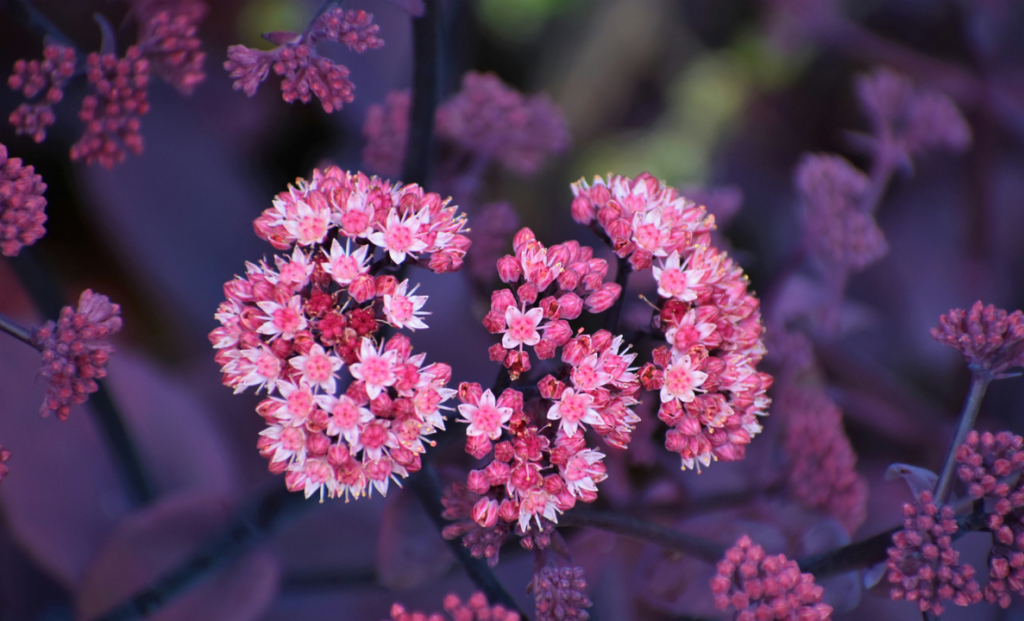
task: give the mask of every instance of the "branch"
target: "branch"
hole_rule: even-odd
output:
[[[511,596],[496,577],[486,560],[473,557],[469,548],[463,546],[460,538],[446,541],[451,550],[470,578],[479,589],[484,592],[491,605],[499,604],[512,611],[518,612],[524,620],[528,619]],[[422,470],[410,476],[406,483],[423,506],[425,510],[440,532],[448,523],[442,516],[444,509],[441,499],[443,492],[436,470],[429,464],[424,464]]]
[[[31,331],[12,319],[0,313],[0,331],[5,332],[13,337],[38,350],[39,348],[32,337]]]
[[[970,390],[962,410],[960,423],[945,461],[935,490],[935,502],[938,507],[946,503],[953,481],[956,464],[956,452],[958,447],[964,443],[968,434],[974,427],[986,389],[992,378],[987,372],[979,372],[975,371],[972,375],[972,380]]]
[[[798,564],[802,572],[811,573],[818,579],[847,572],[855,569],[866,568],[886,560],[888,548],[892,546],[892,535],[904,529],[900,526],[861,541],[817,555],[798,560]],[[975,512],[957,518],[958,531],[951,537],[955,540],[966,534],[986,528],[987,516],[982,512]]]
[[[430,174],[430,164],[432,160],[434,124],[438,92],[439,38],[439,15],[440,9],[438,0],[425,0],[425,11],[421,17],[413,19],[414,58],[413,101],[410,117],[410,129],[407,153],[403,171],[403,183],[415,183],[424,187]]]
[[[301,514],[303,510],[319,506],[317,502],[309,501],[300,493],[289,492],[283,485],[265,494],[253,504],[238,514],[229,526],[196,553],[108,612],[95,621],[132,621],[145,618],[159,610],[217,570],[275,534],[287,519]]]
[[[569,526],[594,528],[626,536],[636,540],[647,542],[691,556],[709,563],[716,563],[725,556],[726,546],[625,515],[604,511],[577,508],[563,514],[559,520],[559,526]]]
[[[97,391],[89,397],[90,409],[112,452],[131,499],[137,504],[146,504],[154,499],[156,495],[152,479],[144,465],[127,428],[103,380],[99,380]],[[61,293],[47,269],[37,260],[31,249],[23,249],[19,256],[12,258],[11,263],[20,281],[43,316],[58,317],[64,304]]]

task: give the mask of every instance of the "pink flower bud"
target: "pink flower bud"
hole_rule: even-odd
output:
[[[520,263],[516,258],[510,255],[505,255],[498,260],[497,267],[499,278],[506,283],[512,283],[518,281],[522,275],[522,271]]]
[[[595,185],[590,191],[589,195],[591,200],[597,208],[601,208],[605,206],[611,198],[611,194],[608,188],[603,185]]]
[[[498,334],[505,330],[506,326],[504,312],[496,310],[490,310],[485,316],[482,322],[485,328],[492,334]]]
[[[467,480],[467,488],[474,493],[482,495],[487,493],[490,489],[490,484],[484,471],[482,470],[471,470],[468,475]]]
[[[366,274],[361,274],[355,278],[349,286],[348,290],[351,297],[360,303],[364,303],[374,298],[376,294],[376,284],[373,276]]]
[[[506,499],[501,502],[499,509],[499,515],[500,519],[506,522],[513,523],[518,520],[519,512],[518,503],[510,499]]]
[[[589,353],[589,347],[580,341],[580,339],[571,339],[563,346],[562,353],[562,360],[572,366],[578,366]]]
[[[403,334],[398,333],[390,338],[385,345],[384,350],[386,352],[392,351],[396,352],[400,361],[405,361],[411,353],[413,348],[412,344],[409,338]]]
[[[528,304],[532,304],[538,299],[538,286],[530,282],[528,282],[518,288],[517,292],[520,300]]]
[[[523,393],[507,387],[496,400],[496,405],[499,407],[506,407],[511,409],[515,412],[522,412],[524,405]]]
[[[484,470],[491,486],[502,486],[507,483],[511,470],[508,464],[502,461],[496,459],[489,464]]]
[[[540,360],[545,360],[554,358],[557,345],[547,338],[542,338],[534,347],[535,352]]]
[[[495,460],[506,463],[511,461],[515,455],[513,445],[508,441],[503,441],[494,446],[494,454]]]
[[[618,241],[631,239],[633,232],[633,227],[630,221],[623,218],[619,218],[610,221],[606,227],[606,231],[613,242]]]
[[[572,331],[568,322],[564,320],[557,320],[548,323],[544,328],[544,335],[543,340],[549,340],[556,346],[563,346],[572,336]]]
[[[577,288],[581,281],[580,272],[570,267],[569,269],[566,269],[559,275],[557,280],[559,289],[563,291],[571,291]]]
[[[594,313],[599,313],[605,311],[613,305],[621,293],[621,286],[616,283],[603,283],[600,288],[595,291],[586,298],[585,305],[589,312]]]
[[[557,299],[553,296],[548,296],[540,301],[539,305],[544,311],[544,317],[548,319],[558,319],[560,316],[560,310],[557,303]]]
[[[538,384],[539,391],[542,398],[550,400],[556,400],[560,399],[562,393],[566,387],[564,383],[559,381],[550,374],[544,377]]]
[[[503,362],[505,358],[506,354],[506,350],[501,343],[497,343],[488,348],[488,355],[490,360],[494,362]]]
[[[467,436],[466,452],[477,459],[481,459],[487,455],[491,450],[492,444],[486,435],[481,435],[477,436]]]
[[[637,249],[630,255],[629,262],[634,271],[640,271],[651,267],[653,260],[653,254],[648,251],[640,249]]]
[[[536,237],[530,228],[524,227],[517,232],[513,240],[513,246],[514,252],[518,253],[520,248],[529,242],[536,241]]]
[[[479,499],[472,509],[471,516],[474,521],[481,526],[485,528],[493,527],[497,523],[499,516],[499,503],[495,500],[484,497]]]
[[[321,456],[326,454],[331,444],[330,440],[324,433],[312,433],[307,435],[306,442],[306,448],[310,455],[317,456]]]
[[[382,297],[385,295],[393,295],[398,284],[397,278],[392,275],[383,275],[376,277],[375,285],[376,297]]]
[[[618,205],[613,203],[602,207],[599,209],[597,214],[598,222],[607,230],[610,224],[614,221],[622,218],[622,210]]]
[[[581,224],[586,225],[590,224],[596,216],[596,210],[594,204],[587,198],[581,195],[576,197],[572,202],[571,206],[571,210],[574,220]]]
[[[491,292],[491,307],[492,311],[496,311],[504,315],[504,314],[508,307],[516,305],[515,298],[511,290],[509,289],[502,289]]]
[[[568,320],[576,319],[581,313],[584,305],[582,299],[574,293],[569,292],[564,294],[558,298],[558,302],[560,309],[560,318]]]
[[[511,379],[514,380],[518,379],[520,375],[529,371],[531,367],[530,355],[525,351],[512,350],[507,352],[504,361],[504,365],[508,370]]]
[[[457,394],[459,399],[462,403],[474,405],[474,406],[478,405],[483,392],[482,386],[478,383],[472,382],[463,382],[459,384]]]
[[[602,352],[610,346],[614,336],[607,330],[602,329],[595,332],[592,336],[591,345],[592,351]]]
[[[570,248],[564,244],[557,244],[547,249],[547,261],[549,265],[560,265],[564,267],[569,265],[572,257]]]

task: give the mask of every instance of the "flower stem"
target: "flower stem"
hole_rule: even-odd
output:
[[[611,512],[577,508],[567,512],[560,517],[558,526],[569,526],[593,528],[622,535],[630,538],[655,544],[661,547],[678,551],[709,563],[716,563],[724,557],[726,546],[625,515]]]
[[[183,562],[159,577],[150,585],[138,591],[129,598],[95,621],[131,621],[143,619],[161,609],[214,572],[276,533],[285,520],[321,504],[303,498],[303,494],[288,491],[283,485],[263,495],[254,503],[240,513],[233,522],[216,537]]]
[[[98,380],[98,390],[89,397],[90,410],[102,432],[114,457],[132,502],[140,505],[150,503],[157,495],[151,478],[134,444],[130,433],[103,380]],[[31,249],[23,249],[19,256],[12,258],[11,263],[20,281],[43,316],[58,317],[64,304],[61,293],[47,269],[37,260]]]
[[[986,389],[992,378],[988,373],[975,371],[972,376],[971,386],[961,414],[960,422],[944,464],[935,490],[934,501],[937,506],[941,506],[947,502],[952,485],[956,462],[956,452],[958,447],[964,443],[968,434],[974,427]]]
[[[615,281],[621,288],[619,296],[614,303],[605,316],[604,328],[610,331],[613,335],[619,333],[621,313],[624,302],[629,275],[633,271],[628,259],[618,258],[616,277]]]
[[[484,559],[474,558],[469,548],[462,545],[461,538],[447,541],[451,550],[470,578],[479,589],[483,591],[491,605],[499,604],[508,609],[519,613],[525,621],[527,618],[510,594],[502,585]],[[406,483],[422,505],[440,532],[448,524],[442,515],[444,508],[441,501],[443,490],[436,471],[431,464],[424,464],[422,470],[410,476]]]
[[[410,116],[410,128],[408,146],[402,179],[404,183],[416,183],[424,187],[429,177],[432,158],[434,125],[438,91],[439,40],[439,18],[440,8],[437,0],[425,0],[425,9],[423,15],[413,20],[414,73],[413,80],[413,101]]]
[[[0,313],[0,331],[5,332],[15,338],[34,348],[39,349],[38,345],[35,343],[30,330],[26,328],[12,319]]]

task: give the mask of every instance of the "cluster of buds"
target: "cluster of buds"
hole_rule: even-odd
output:
[[[496,160],[504,167],[519,174],[528,175],[535,173],[549,155],[563,151],[570,145],[567,124],[560,110],[543,94],[526,96],[504,83],[495,74],[482,74],[470,71],[464,76],[461,89],[456,95],[438,107],[436,114],[436,138],[457,155],[442,164],[438,168],[452,168],[465,160],[467,155],[482,163]],[[412,94],[406,90],[389,92],[384,103],[369,107],[363,129],[367,143],[363,153],[364,164],[383,175],[397,174],[403,164],[408,138],[408,125]]]
[[[1007,609],[1011,602],[1010,591],[1024,594],[1024,483],[1020,477],[1024,467],[1024,438],[1009,432],[994,434],[971,431],[966,440],[956,451],[959,478],[967,485],[969,495],[976,500],[984,500],[988,518],[988,527],[993,536],[993,547],[989,556],[989,581],[984,590],[985,600]]]
[[[920,494],[918,507],[908,502],[904,506],[904,529],[892,535],[894,546],[888,549],[887,574],[892,599],[915,602],[921,611],[941,615],[944,610],[943,601],[950,600],[961,606],[979,602],[983,597],[981,589],[974,577],[975,571],[970,564],[959,564],[959,554],[952,546],[952,537],[959,529],[952,507],[944,505],[941,509],[934,503],[931,492],[925,491]]]
[[[0,481],[2,481],[9,472],[9,468],[4,464],[9,460],[11,456],[11,452],[0,445]]]
[[[87,289],[81,293],[77,309],[68,306],[63,308],[57,322],[50,321],[34,331],[33,340],[36,346],[42,353],[42,364],[39,373],[47,380],[46,393],[41,410],[43,417],[54,411],[60,420],[67,420],[71,406],[83,403],[90,394],[99,389],[96,380],[106,377],[106,369],[113,347],[105,340],[121,329],[120,306],[111,303],[107,297]]]
[[[345,10],[335,7],[319,15],[302,33],[284,32],[269,33],[266,37],[278,46],[266,52],[234,44],[228,48],[228,60],[223,64],[234,80],[233,87],[252,97],[260,84],[267,78],[271,69],[282,78],[282,97],[290,104],[297,99],[307,104],[315,94],[327,114],[339,110],[346,104],[353,102],[355,85],[349,79],[348,68],[318,54],[316,50],[316,42],[324,40],[338,42],[359,53],[383,46],[384,42],[376,35],[380,27],[372,23],[373,17],[364,11]]]
[[[492,292],[491,309],[482,321],[490,333],[503,335],[502,341],[489,349],[491,360],[503,363],[513,380],[531,369],[530,355],[523,346],[533,347],[538,358],[542,360],[554,358],[557,348],[565,345],[573,335],[568,321],[579,317],[584,309],[592,313],[600,313],[611,307],[621,294],[621,285],[604,281],[608,271],[607,261],[593,257],[593,249],[571,241],[547,248],[537,240],[530,228],[523,228],[515,236],[513,243],[515,255],[507,255],[498,260],[497,267],[500,280],[515,287]]]
[[[37,144],[46,138],[46,129],[55,122],[53,106],[62,100],[64,87],[75,71],[76,54],[74,48],[53,44],[45,46],[42,60],[17,60],[14,65],[14,71],[8,79],[8,85],[13,89],[20,92],[29,101],[42,94],[38,100],[20,104],[10,116],[9,120],[18,135],[30,135]]]
[[[9,158],[6,147],[0,143],[0,253],[6,256],[16,256],[23,246],[31,245],[45,234],[44,224],[48,218],[45,213],[46,199],[42,196],[47,187],[40,175],[34,173],[34,166],[23,166],[21,158]]]
[[[123,161],[127,150],[138,156],[143,151],[143,139],[140,133],[140,117],[148,113],[149,107],[147,91],[149,83],[149,63],[138,46],[130,46],[124,58],[119,58],[113,53],[92,53],[87,58],[87,76],[92,92],[84,98],[79,117],[85,125],[85,131],[82,136],[71,148],[71,159],[75,161],[82,160],[87,164],[98,163],[107,168]]]
[[[455,593],[449,593],[445,598],[443,604],[444,609],[451,617],[447,617],[438,613],[428,615],[420,612],[409,612],[399,603],[393,604],[390,613],[390,620],[383,621],[448,621],[449,618],[453,621],[520,621],[521,617],[518,613],[506,609],[500,605],[490,606],[483,592],[475,592],[464,604]]]
[[[716,608],[726,611],[730,606],[736,609],[735,621],[788,621],[792,620],[811,621],[824,621],[831,618],[832,607],[822,602],[823,588],[815,584],[813,575],[800,572],[796,561],[788,560],[783,554],[768,556],[760,545],[755,545],[747,535],[743,535],[717,565],[717,574],[710,582]]]
[[[986,374],[995,379],[1005,377],[1010,369],[1024,366],[1024,314],[1019,310],[1009,313],[992,305],[984,306],[979,300],[969,310],[953,309],[939,318],[939,325],[931,330],[932,338],[959,351],[973,371]]]
[[[593,605],[586,593],[587,585],[582,567],[558,567],[550,563],[535,573],[532,581],[526,590],[533,593],[535,598],[536,621],[586,621],[591,617],[586,609]]]
[[[288,488],[309,495],[359,497],[374,489],[386,494],[389,482],[419,470],[426,436],[444,428],[443,405],[455,392],[445,386],[450,381],[451,367],[440,362],[424,366],[425,354],[413,354],[410,340],[400,333],[387,340],[377,334],[379,322],[397,328],[422,329],[426,296],[414,296],[407,280],[400,282],[390,273],[403,264],[418,263],[440,273],[457,269],[469,243],[460,232],[466,222],[446,200],[415,185],[403,186],[330,167],[275,197],[274,204],[253,222],[258,235],[279,249],[293,252],[275,256],[272,263],[248,264],[246,277],[237,277],[225,285],[226,298],[216,315],[222,326],[210,334],[227,385],[239,392],[253,385],[269,395],[256,409],[268,423],[257,445],[275,473],[285,472]],[[342,389],[339,375],[344,367],[354,381]]]
[[[470,471],[466,485],[449,487],[445,500],[447,520],[463,520],[447,527],[444,534],[450,539],[460,536],[475,555],[496,564],[501,543],[513,531],[522,538],[521,544],[528,548],[547,546],[551,525],[557,523],[558,514],[573,507],[577,501],[589,503],[597,499],[597,484],[607,478],[604,454],[588,446],[584,431],[591,429],[611,446],[625,448],[639,419],[632,409],[640,388],[635,369],[630,367],[636,355],[622,347],[622,339],[602,330],[593,335],[581,335],[568,341],[562,348],[562,364],[556,374],[548,374],[539,381],[537,396],[528,400],[517,390],[507,389],[498,397],[476,384],[463,383],[459,389],[459,413],[467,427],[466,451],[478,460],[492,455],[486,468]]]
[[[135,0],[133,8],[139,28],[138,45],[144,54],[150,61],[152,70],[184,95],[190,95],[196,86],[204,80],[206,75],[203,69],[205,54],[201,49],[201,41],[197,35],[198,26],[209,8],[200,0]]]

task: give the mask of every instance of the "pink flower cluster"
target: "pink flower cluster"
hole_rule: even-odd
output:
[[[535,573],[533,579],[527,590],[533,593],[535,598],[536,621],[585,621],[590,618],[586,608],[592,607],[592,603],[585,593],[587,585],[582,567],[558,567],[550,563]]]
[[[111,303],[107,297],[87,289],[80,296],[77,310],[69,306],[62,309],[57,323],[50,321],[34,331],[33,340],[42,353],[42,364],[39,372],[47,381],[46,394],[41,410],[43,417],[54,411],[60,420],[67,420],[72,405],[84,403],[89,395],[99,389],[96,380],[106,376],[106,366],[113,348],[106,340],[122,328],[119,305]]]
[[[348,77],[350,72],[346,67],[318,54],[316,50],[316,42],[323,40],[338,42],[359,53],[383,46],[384,42],[377,35],[380,26],[372,24],[373,16],[363,11],[345,10],[335,7],[317,17],[303,33],[278,32],[267,35],[278,47],[268,51],[257,50],[241,45],[233,45],[228,48],[228,60],[223,64],[234,80],[234,90],[243,90],[250,98],[254,95],[260,83],[266,79],[271,69],[282,78],[282,97],[290,104],[297,99],[307,104],[315,94],[327,114],[339,110],[353,99],[355,86]]]
[[[487,467],[469,472],[466,487],[456,483],[445,493],[446,519],[464,521],[448,526],[443,533],[448,540],[460,536],[477,557],[485,557],[496,565],[501,544],[514,528],[525,547],[547,546],[550,526],[557,523],[558,514],[573,507],[577,501],[590,503],[597,499],[597,484],[607,478],[604,454],[588,446],[584,432],[590,428],[613,447],[624,448],[629,442],[633,427],[640,420],[631,409],[641,388],[631,364],[636,356],[622,346],[622,339],[602,330],[592,336],[583,334],[566,342],[562,349],[562,364],[556,374],[548,374],[538,382],[539,397],[525,400],[522,392],[507,388],[498,398],[478,384],[463,383],[459,389],[461,422],[467,424],[467,453],[480,460],[493,453]]]
[[[960,465],[958,469],[959,478],[967,485],[970,496],[977,500],[984,499],[986,508],[992,507],[987,522],[993,538],[993,548],[989,555],[989,581],[984,590],[985,600],[1007,609],[1011,602],[1010,591],[1024,595],[1024,486],[1019,477],[1024,468],[1024,438],[1009,432],[994,434],[971,431],[963,445],[957,448],[956,458]]]
[[[953,309],[939,318],[939,325],[931,330],[932,337],[941,343],[957,349],[974,371],[987,373],[994,378],[1005,377],[1010,369],[1024,366],[1024,314],[1019,310],[1009,313],[992,305],[984,306],[979,300],[969,310]]]
[[[498,274],[502,281],[515,287],[492,292],[491,309],[482,321],[489,332],[503,335],[502,341],[491,347],[489,352],[491,360],[504,363],[513,381],[531,368],[530,356],[523,346],[531,346],[540,360],[553,359],[557,348],[566,344],[573,333],[567,321],[578,318],[584,309],[592,313],[600,313],[611,307],[621,294],[620,284],[604,282],[608,269],[607,261],[593,257],[593,249],[570,241],[547,248],[537,240],[530,228],[523,228],[515,236],[513,243],[515,255],[506,255],[497,261]]]
[[[450,366],[439,362],[424,366],[425,354],[413,354],[410,339],[399,333],[386,340],[375,336],[379,322],[412,330],[426,328],[421,309],[427,301],[386,271],[414,259],[440,273],[458,268],[468,244],[460,232],[465,222],[445,200],[414,185],[403,186],[330,167],[282,193],[254,223],[257,234],[288,254],[275,256],[271,264],[247,264],[247,274],[224,285],[227,299],[216,314],[222,326],[210,334],[227,385],[240,392],[252,385],[269,393],[256,409],[268,423],[257,446],[275,473],[285,472],[288,488],[307,495],[359,497],[375,489],[384,495],[390,482],[420,469],[425,437],[444,427],[443,403],[453,396]],[[344,367],[353,380],[345,390],[339,375]]]
[[[734,621],[824,621],[831,618],[832,607],[821,602],[824,590],[814,582],[812,574],[801,573],[796,562],[788,559],[783,555],[768,556],[760,545],[755,545],[747,535],[743,535],[717,565],[717,574],[710,582],[716,608],[726,610],[731,606],[737,610]]]
[[[439,107],[436,114],[436,138],[460,153],[469,154],[483,162],[495,159],[510,170],[523,175],[533,174],[539,169],[548,155],[566,150],[569,144],[567,124],[559,109],[543,94],[525,96],[504,83],[495,74],[482,74],[472,71],[465,74],[460,92]],[[402,166],[407,143],[411,93],[406,90],[389,92],[384,103],[369,107],[362,132],[367,142],[363,152],[363,164],[386,176],[397,174]]]
[[[786,477],[788,493],[804,506],[823,511],[837,520],[852,534],[866,520],[867,483],[855,470],[857,457],[843,429],[842,414],[836,405],[823,391],[795,387],[784,392],[776,404],[785,417],[785,448],[790,461]]]
[[[888,245],[872,214],[863,210],[861,205],[871,185],[867,177],[842,157],[833,155],[806,155],[796,168],[795,183],[800,194],[804,215],[804,242],[811,253],[827,267],[859,271],[882,258],[888,251]]]
[[[148,113],[149,107],[147,91],[149,83],[149,63],[138,46],[130,46],[124,58],[118,59],[114,53],[91,53],[87,58],[87,76],[92,92],[84,98],[79,117],[85,125],[85,133],[71,148],[70,156],[73,161],[84,160],[87,165],[97,162],[108,169],[125,159],[126,150],[138,155],[143,151],[143,140],[139,131],[141,126],[140,117]]]
[[[910,79],[888,68],[880,68],[870,73],[859,77],[856,86],[861,105],[872,124],[874,150],[879,151],[886,149],[895,149],[894,155],[903,163],[909,164],[911,155],[916,155],[931,149],[943,149],[958,153],[969,147],[972,138],[969,126],[954,103],[946,96],[934,91],[916,89]]]
[[[4,464],[9,460],[11,456],[11,452],[0,445],[0,482],[9,472],[9,468]]]
[[[45,46],[42,60],[17,60],[14,65],[14,72],[8,79],[8,85],[16,91],[20,91],[25,98],[31,100],[41,93],[45,93],[38,101],[21,103],[11,114],[9,120],[18,135],[30,135],[37,144],[45,139],[46,129],[56,121],[52,107],[63,99],[63,88],[74,73],[76,60],[76,54],[74,48],[52,44]]]
[[[450,616],[451,621],[519,621],[521,617],[518,613],[507,610],[501,605],[489,606],[486,597],[482,592],[475,592],[464,604],[457,595],[450,593],[445,597],[443,605],[445,610]],[[428,615],[420,612],[409,612],[400,604],[394,603],[390,612],[390,621],[447,621],[446,617],[438,613]]]
[[[209,8],[202,0],[135,0],[133,9],[139,25],[138,46],[149,60],[154,73],[160,76],[184,95],[190,95],[196,86],[204,80],[206,75],[203,69],[205,54],[201,49],[201,41],[197,35],[198,26]]]
[[[47,187],[40,175],[34,173],[34,166],[23,166],[21,158],[9,158],[6,147],[0,143],[0,253],[6,256],[16,256],[23,246],[31,245],[45,234],[44,224],[48,218],[45,213],[46,199],[42,196]]]
[[[581,224],[593,227],[607,239],[619,257],[628,258],[633,269],[639,270],[651,267],[655,256],[668,261],[673,254],[676,262],[682,260],[698,246],[710,246],[710,233],[715,227],[714,216],[709,216],[704,208],[680,195],[677,189],[664,184],[647,172],[634,179],[611,174],[607,179],[595,177],[592,186],[582,179],[572,185],[573,194],[572,217]]]
[[[932,494],[926,491],[921,493],[919,506],[910,503],[904,504],[904,529],[893,535],[894,546],[888,549],[887,578],[891,586],[890,593],[892,599],[916,602],[921,612],[928,611],[940,616],[944,610],[943,601],[950,600],[963,607],[981,601],[983,594],[974,576],[976,571],[970,564],[959,564],[959,554],[952,546],[952,536],[959,530],[952,507],[946,505],[939,509],[933,501]]]

